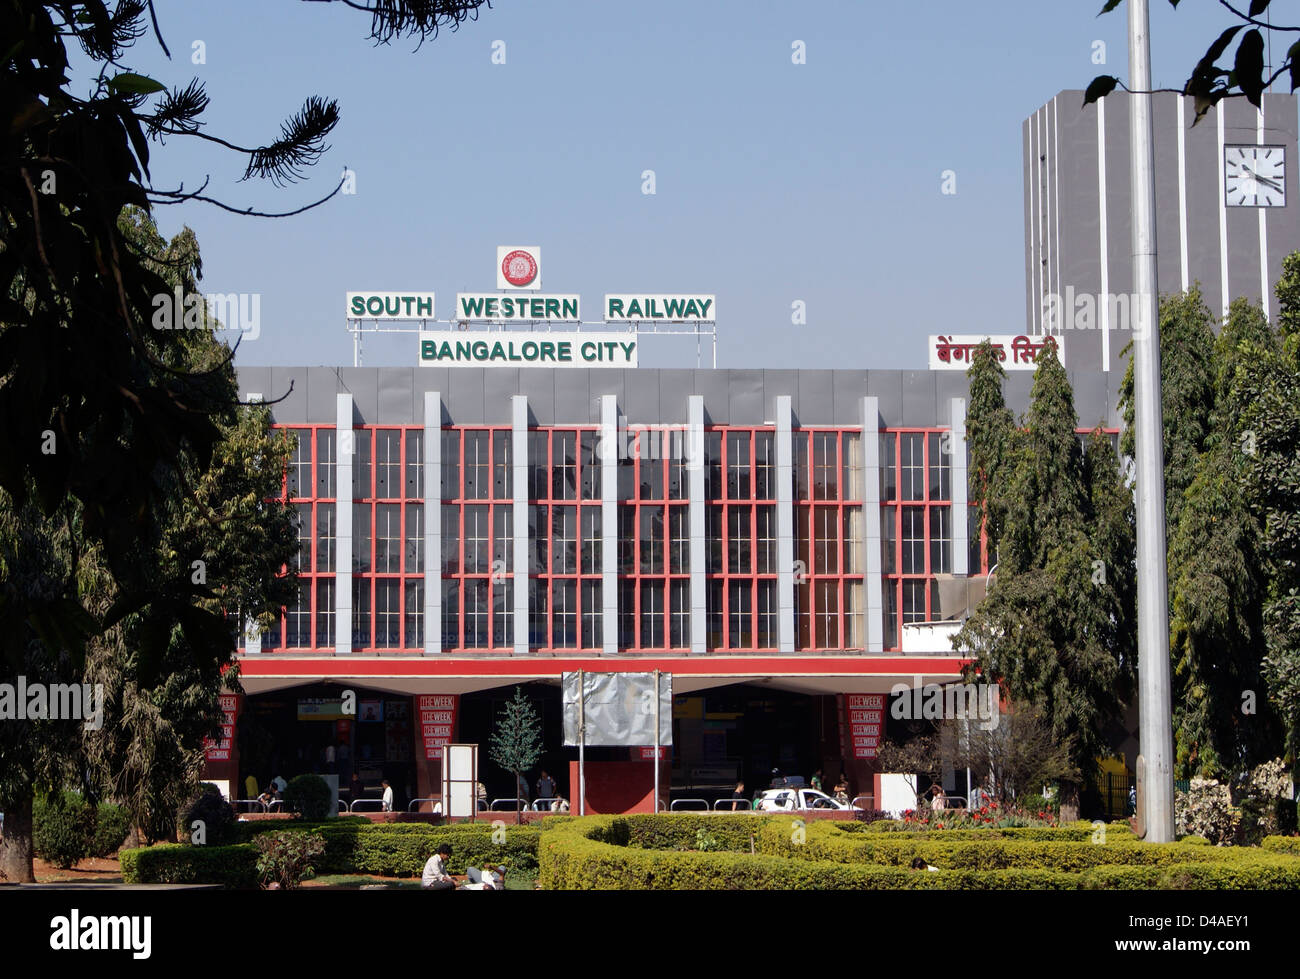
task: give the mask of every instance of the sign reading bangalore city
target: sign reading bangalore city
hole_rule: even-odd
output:
[[[420,331],[419,364],[425,366],[452,367],[461,366],[484,367],[599,367],[632,368],[637,367],[637,343],[634,334],[614,333],[524,331],[471,333],[460,330]]]
[[[929,335],[929,369],[934,370],[967,370],[973,361],[976,349],[986,339],[990,340],[1005,371],[1031,371],[1035,369],[1035,361],[1040,351],[1049,343],[1055,345],[1057,358],[1064,367],[1066,363],[1063,338],[1059,336],[991,335]]]
[[[457,293],[455,312],[452,318],[464,322],[500,323],[530,321],[552,321],[580,323],[580,297],[576,295],[541,294],[519,295],[499,295],[487,293]]]
[[[397,292],[347,292],[347,319],[425,320],[434,318],[434,292],[401,293]]]
[[[609,322],[637,322],[650,321],[673,322],[716,322],[715,295],[641,295],[605,294],[604,321]]]

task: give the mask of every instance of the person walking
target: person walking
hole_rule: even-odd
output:
[[[392,787],[387,779],[383,779],[381,783],[383,787],[382,802],[382,812],[393,812],[394,794]]]
[[[823,786],[823,772],[821,768],[819,768],[812,775],[809,783],[811,788],[818,791],[824,791]]]
[[[745,789],[745,783],[742,781],[738,781],[731,797],[732,802],[731,807],[731,811],[743,811],[740,805],[740,801],[746,800]]]
[[[834,797],[837,802],[848,805],[850,801],[849,794],[849,788],[846,776],[842,773],[834,788]]]

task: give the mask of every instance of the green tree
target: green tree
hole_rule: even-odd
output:
[[[204,736],[216,734],[221,717],[217,698],[222,686],[239,689],[233,659],[239,625],[246,619],[268,622],[276,609],[294,598],[294,579],[278,576],[297,549],[292,509],[266,500],[280,494],[282,474],[292,447],[271,429],[267,407],[239,405],[230,349],[207,328],[180,331],[182,342],[154,351],[177,370],[208,372],[214,390],[224,392],[223,410],[212,418],[220,439],[205,457],[183,449],[174,467],[158,469],[153,478],[163,490],[122,516],[142,528],[131,561],[151,576],[135,575],[125,588],[102,543],[87,535],[85,506],[69,495],[57,516],[45,516],[31,495],[22,503],[0,499],[0,618],[17,626],[0,636],[6,678],[23,675],[31,682],[103,684],[102,726],[90,731],[79,721],[7,722],[0,731],[0,807],[7,815],[0,870],[13,879],[32,879],[27,817],[31,799],[38,791],[76,784],[92,797],[104,795],[126,806],[143,837],[173,836],[177,809],[198,780]],[[128,211],[120,218],[126,239],[156,262],[163,279],[187,292],[195,290],[201,265],[196,240],[188,229],[165,243],[144,213]],[[49,630],[50,609],[75,620],[82,629]],[[191,641],[201,622],[217,624],[200,646]],[[161,599],[172,583],[184,581],[187,591]],[[141,326],[146,345],[163,333]]]
[[[1071,746],[1070,765],[1087,785],[1095,778],[1097,757],[1111,753],[1106,738],[1131,691],[1134,669],[1131,623],[1134,616],[1131,497],[1124,491],[1118,463],[1107,439],[1095,432],[1086,455],[1079,450],[1071,388],[1053,348],[1049,346],[1039,356],[1029,409],[1011,445],[1012,466],[1006,477],[1006,515],[999,555],[999,571],[988,594],[954,639],[954,648],[972,652],[972,671],[1003,685],[1013,701],[1050,719],[1055,740]],[[1061,788],[1065,811],[1076,810],[1081,782],[1064,779]]]
[[[1195,98],[1196,114],[1193,125],[1200,121],[1205,113],[1224,99],[1244,98],[1257,107],[1261,105],[1262,93],[1283,76],[1289,77],[1291,92],[1300,86],[1300,42],[1291,45],[1278,65],[1269,73],[1265,65],[1267,46],[1266,35],[1279,34],[1279,41],[1300,32],[1300,27],[1272,25],[1269,9],[1271,0],[1250,0],[1248,10],[1244,1],[1219,0],[1219,4],[1232,14],[1236,22],[1221,33],[1198,61],[1182,90],[1163,89],[1158,91],[1175,91]],[[1128,89],[1114,76],[1103,75],[1093,79],[1086,92],[1085,104],[1107,95],[1117,87]],[[1230,65],[1218,65],[1235,40],[1237,42]],[[1123,0],[1106,0],[1101,13],[1106,13],[1120,6]],[[1177,7],[1180,0],[1170,0],[1171,7]]]
[[[542,750],[541,722],[529,698],[524,696],[520,687],[516,687],[514,698],[506,704],[498,718],[489,742],[489,755],[493,762],[513,774],[517,786],[523,772],[531,768],[540,758]],[[517,822],[522,822],[522,808],[517,813]]]
[[[986,535],[990,567],[994,564],[1007,509],[1006,491],[1016,432],[1013,414],[1006,406],[1003,393],[1005,373],[990,341],[986,340],[976,349],[968,375],[970,380],[966,438],[969,445],[969,467],[971,482],[971,501],[978,509],[979,525],[971,532],[978,533],[981,527]]]

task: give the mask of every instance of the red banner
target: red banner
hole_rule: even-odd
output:
[[[885,698],[883,694],[847,695],[847,710],[854,758],[866,759],[873,758],[877,755],[884,722],[883,714]]]
[[[219,696],[219,703],[224,715],[221,730],[221,739],[215,742],[205,736],[204,741],[205,757],[207,761],[229,761],[231,754],[231,747],[234,739],[235,725],[240,706],[240,695],[228,694]]]
[[[456,712],[458,708],[458,695],[418,695],[416,708],[419,712],[423,741],[427,760],[437,760],[443,758],[443,746],[451,742],[454,729]]]

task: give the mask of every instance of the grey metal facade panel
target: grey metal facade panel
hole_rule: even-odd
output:
[[[945,415],[937,411],[937,400],[936,396],[937,384],[934,373],[927,371],[902,371],[902,408],[900,420],[896,423],[898,427],[930,426],[940,424]]]
[[[693,372],[693,385],[695,393],[703,398],[704,425],[725,425],[730,423],[730,390],[726,375],[728,371],[698,370]]]
[[[696,371],[671,370],[663,373],[660,378],[660,423],[665,424],[686,424],[689,416],[689,400],[696,392]]]
[[[354,407],[354,416],[361,424],[372,425],[378,423],[378,368],[347,368],[342,373],[344,384],[344,390],[352,395]]]
[[[1017,418],[1028,408],[1034,375],[1030,371],[1007,373],[1003,388],[1005,402]]]
[[[1229,294],[1231,299],[1243,297],[1254,303],[1259,303],[1262,295],[1261,284],[1259,234],[1259,209],[1252,207],[1231,207],[1226,209],[1228,246]],[[1242,99],[1220,103],[1220,109],[1226,106],[1224,144],[1245,143],[1256,144],[1258,140],[1258,114],[1255,108]]]
[[[483,424],[485,419],[485,375],[488,370],[451,370],[448,384],[443,394],[444,406],[450,424],[459,425]],[[506,405],[508,411],[508,399]]]
[[[729,372],[728,380],[729,388],[728,413],[732,425],[761,425],[765,420],[774,417],[766,413],[764,376],[762,370],[742,370]]]
[[[484,394],[483,423],[490,425],[513,425],[511,400],[519,391],[519,368],[484,368],[482,384]]]
[[[1220,232],[1219,213],[1221,161],[1218,151],[1217,109],[1211,109],[1194,128],[1190,121],[1196,116],[1190,104],[1186,113],[1188,125],[1184,132],[1186,164],[1189,282],[1193,284],[1199,281],[1206,303],[1217,318],[1221,307],[1220,265]]]
[[[829,425],[833,423],[834,413],[834,400],[831,384],[805,376],[801,378],[797,399],[792,398],[793,413],[801,426]]]
[[[936,417],[944,418],[953,399],[967,399],[969,392],[969,379],[964,371],[935,372],[936,386]]]
[[[1081,427],[1091,428],[1099,424],[1106,424],[1109,414],[1106,376],[1098,372],[1070,372],[1069,379],[1072,387],[1076,414]]]
[[[270,392],[272,376],[272,368],[255,366],[247,367],[240,366],[237,370],[238,390],[241,400],[247,400],[250,394],[258,395],[263,400],[270,400],[271,396]],[[278,410],[278,405],[272,410]]]
[[[518,393],[527,396],[530,414],[535,424],[547,426],[556,424],[557,418],[555,410],[555,391],[563,376],[572,373],[579,373],[580,369],[567,369],[557,370],[542,368],[521,368],[518,372]],[[575,418],[567,418],[566,422],[573,423]]]
[[[1100,194],[1098,164],[1097,108],[1095,104],[1081,108],[1082,93],[1077,102],[1068,91],[1059,97],[1069,109],[1060,113],[1060,150],[1057,157],[1061,187],[1060,291],[1063,297],[1068,297],[1071,286],[1076,293],[1095,294],[1100,288]],[[1073,324],[1070,316],[1067,320],[1067,331]]]
[[[1128,295],[1133,292],[1130,148],[1129,130],[1130,120],[1128,97],[1109,97],[1107,101],[1106,120],[1108,282],[1107,293]],[[1102,345],[1099,341],[1093,349],[1097,352],[1082,361],[1067,351],[1070,365],[1076,369],[1090,370],[1102,368]],[[1127,341],[1117,323],[1111,322],[1110,357],[1113,364],[1117,351]]]
[[[306,379],[306,372],[300,368],[286,367],[272,367],[268,390],[262,392],[265,401],[280,399],[275,406],[275,416],[291,423],[305,423],[308,419],[308,399]]]
[[[337,410],[337,394],[341,392],[335,370],[328,367],[308,367],[302,373],[306,379],[307,403],[307,417],[303,420],[309,423],[329,425],[335,423]]]
[[[398,367],[400,368],[379,368],[377,372],[378,394],[378,409],[375,424],[400,424],[407,425],[423,421],[421,403],[419,415],[415,405],[414,368]]]
[[[1295,97],[1288,95],[1265,95],[1265,141],[1287,145],[1287,161],[1285,179],[1287,207],[1279,209],[1270,209],[1267,230],[1269,280],[1274,286],[1281,273],[1282,260],[1289,254],[1300,248],[1300,165],[1297,126],[1297,110]],[[1270,307],[1276,316],[1276,299]]]
[[[570,369],[555,372],[553,414],[556,423],[591,424],[600,424],[599,396],[591,396],[588,381],[590,375],[588,371]]]
[[[1180,96],[1170,93],[1159,93],[1152,96],[1155,172],[1155,191],[1157,259],[1157,279],[1161,293],[1181,290],[1180,187],[1178,177],[1178,126],[1177,107]],[[1124,339],[1121,343],[1111,345],[1112,371],[1117,360],[1119,350],[1128,339]]]
[[[814,371],[803,371],[795,369],[764,369],[762,373],[763,380],[764,420],[777,420],[777,398],[784,396],[790,397],[791,414],[794,424],[799,425],[798,406],[799,392],[804,378],[813,378],[822,372]]]
[[[883,427],[896,427],[901,424],[903,398],[902,391],[903,380],[901,371],[869,370],[867,384],[868,396],[876,397]]]
[[[830,374],[833,394],[833,416],[832,420],[835,425],[854,426],[861,424],[862,399],[867,394],[867,372],[863,370],[832,370]]]
[[[660,420],[660,379],[656,373],[642,371],[635,369],[626,369],[624,373],[625,397],[620,406],[632,424],[657,424]]]

